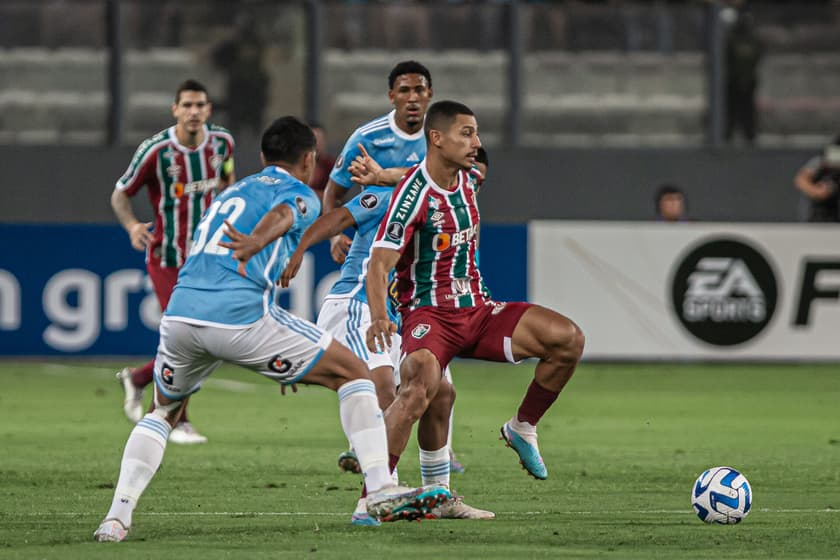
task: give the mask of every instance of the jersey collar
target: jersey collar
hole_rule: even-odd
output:
[[[420,169],[426,181],[432,189],[444,195],[450,195],[459,191],[463,188],[465,174],[461,171],[458,172],[458,186],[453,190],[448,190],[438,185],[432,178],[427,169],[427,160],[424,158],[420,164]]]
[[[200,151],[205,147],[209,139],[209,129],[206,123],[203,127],[203,141],[195,148],[191,148],[181,145],[178,140],[175,130],[175,125],[171,126],[168,131],[169,137],[175,148],[184,153],[187,154]]]
[[[413,134],[409,134],[404,131],[396,124],[395,117],[396,110],[392,110],[387,116],[389,125],[393,133],[397,136],[405,140],[412,141],[421,140],[424,136],[424,131],[422,126],[419,131]]]

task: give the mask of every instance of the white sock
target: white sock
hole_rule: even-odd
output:
[[[537,440],[537,427],[525,421],[519,421],[515,414],[508,423],[511,429],[517,433],[531,445],[538,449]]]
[[[170,425],[158,414],[148,413],[136,424],[127,441],[122,459],[119,478],[110,510],[105,519],[118,519],[126,528],[131,526],[133,511],[140,497],[161,464],[170,430]]]
[[[375,492],[384,487],[392,485],[392,481],[388,466],[387,438],[383,414],[379,408],[374,383],[368,379],[358,379],[344,384],[338,390],[340,418],[345,434],[356,454],[360,464],[368,492]]]
[[[419,454],[419,458],[422,480],[422,485],[438,484],[449,488],[450,478],[449,448],[445,446],[439,450],[431,451],[420,449]]]

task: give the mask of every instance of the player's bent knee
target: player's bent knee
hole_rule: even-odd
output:
[[[580,328],[573,322],[564,318],[564,320],[552,322],[546,331],[547,337],[546,344],[549,354],[555,359],[566,361],[577,362],[582,355],[585,343],[585,336]]]

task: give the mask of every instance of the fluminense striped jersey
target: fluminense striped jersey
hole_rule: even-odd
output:
[[[136,151],[127,170],[117,182],[115,187],[129,196],[134,196],[145,186],[156,217],[152,241],[147,249],[146,260],[162,267],[180,267],[186,258],[189,243],[200,220],[216,191],[224,162],[233,156],[234,141],[230,131],[215,125],[205,125],[203,143],[194,149],[182,146],[177,140],[174,125],[143,141]]]
[[[371,156],[382,168],[401,167],[409,167],[418,163],[426,156],[426,140],[422,129],[413,134],[408,134],[400,129],[395,123],[395,110],[387,114],[371,121],[361,126],[350,136],[336,162],[330,176],[335,183],[347,189],[356,185],[351,180],[351,175],[348,170],[349,166],[360,153],[358,143],[362,144]]]
[[[394,249],[402,253],[397,265],[397,297],[402,310],[428,306],[447,308],[464,308],[483,304],[489,299],[476,263],[477,235],[479,226],[479,212],[476,202],[477,182],[467,171],[459,172],[457,189],[449,191],[434,183],[427,170],[425,161],[411,169],[393,193],[388,211],[380,225],[373,247]]]

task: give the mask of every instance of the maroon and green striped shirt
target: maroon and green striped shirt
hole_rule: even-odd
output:
[[[392,196],[388,211],[380,225],[373,247],[394,249],[402,253],[397,265],[397,297],[402,309],[413,309],[424,306],[447,308],[464,308],[483,304],[489,300],[476,261],[479,222],[480,218],[476,200],[478,186],[474,177],[465,171],[459,172],[457,188],[451,192],[433,183],[424,160],[409,171]]]
[[[134,196],[145,186],[156,217],[152,242],[147,249],[146,260],[162,267],[181,267],[188,253],[188,247],[194,231],[217,189],[224,162],[233,156],[234,141],[230,132],[221,126],[205,125],[203,142],[193,150],[178,143],[173,126],[158,133],[142,142],[137,149],[127,170],[117,182],[115,187],[129,196]]]

